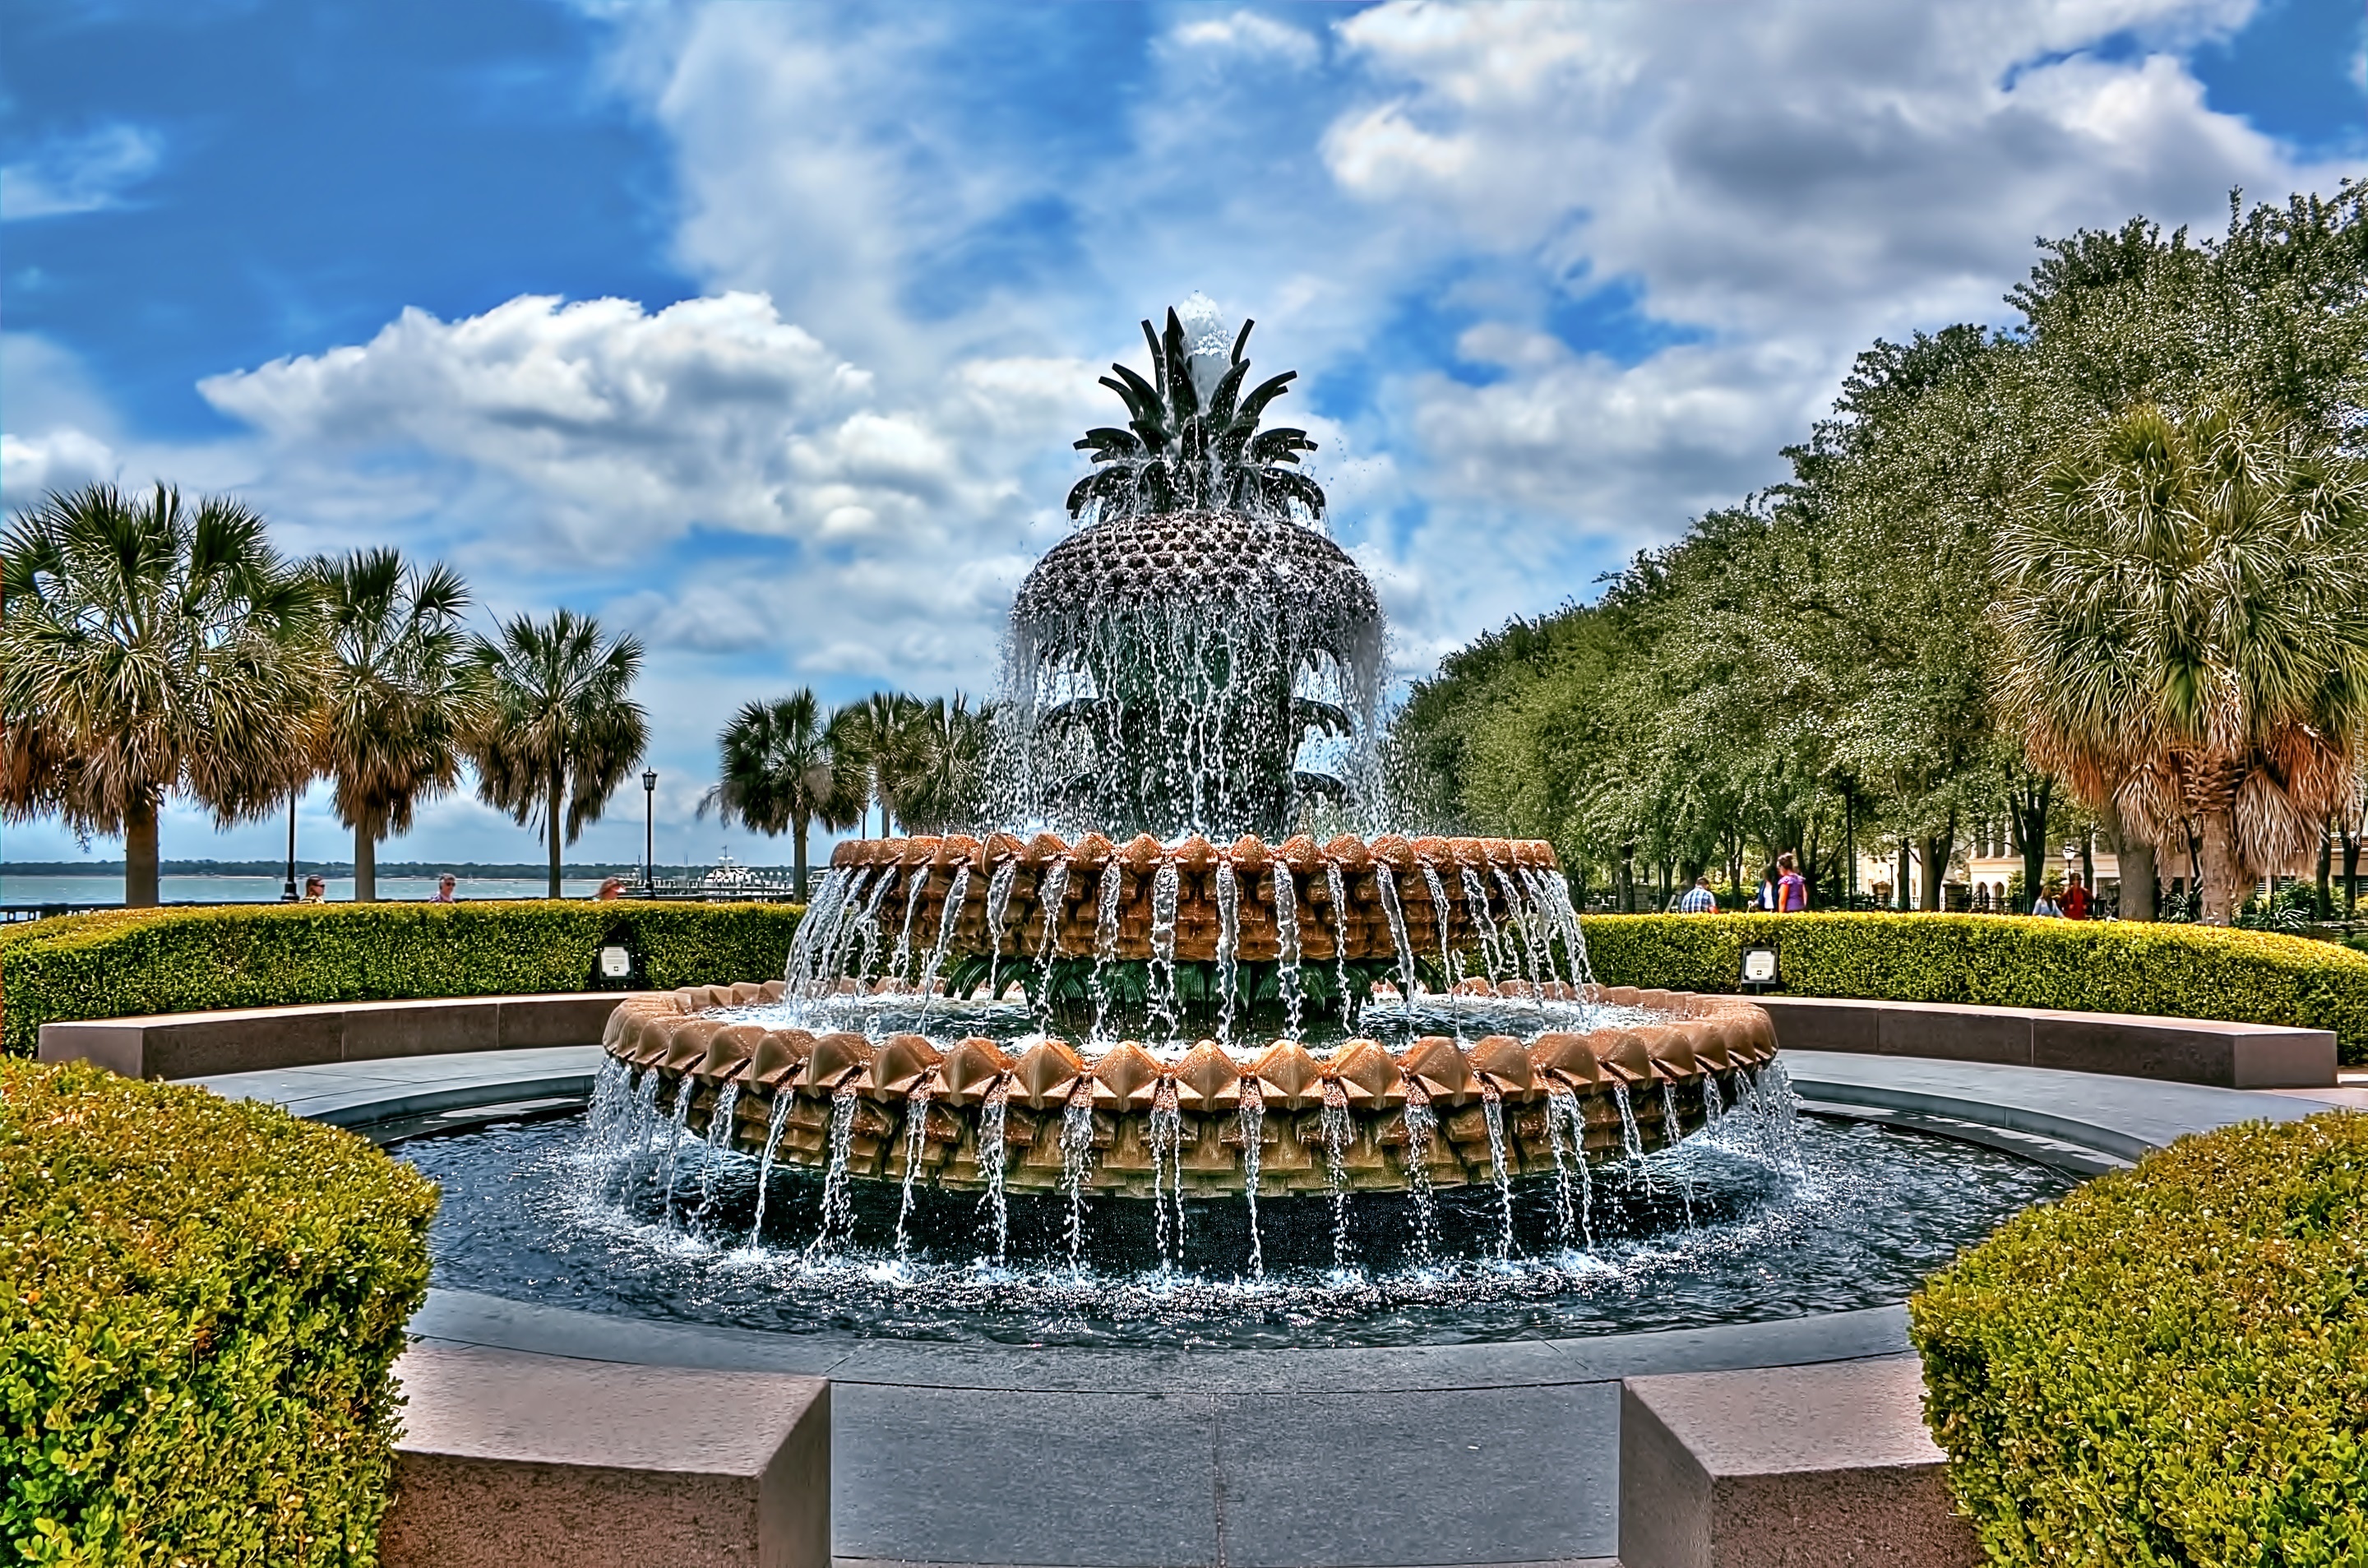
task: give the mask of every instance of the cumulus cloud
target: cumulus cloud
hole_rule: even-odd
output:
[[[154,173],[161,161],[164,141],[154,130],[117,122],[77,134],[52,136],[27,157],[0,167],[0,221],[16,222],[93,211],[120,205],[128,190]]]

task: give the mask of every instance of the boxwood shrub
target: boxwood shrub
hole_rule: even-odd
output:
[[[0,932],[0,1037],[11,1055],[30,1055],[46,1022],[248,1006],[575,991],[587,985],[600,945],[620,926],[643,961],[647,984],[660,988],[780,975],[802,909],[781,904],[694,904],[640,902],[518,901],[444,905],[419,903],[218,906],[200,909],[110,912],[27,924]]]
[[[2012,1221],[1931,1280],[1910,1302],[1911,1334],[1924,1358],[1928,1422],[1949,1458],[1950,1483],[1993,1562],[2201,1568],[2355,1568],[2368,1561],[2368,1116],[2337,1112],[2290,1124],[2250,1124],[2189,1138]]]
[[[2333,1030],[2344,1062],[2368,1062],[2368,955],[2304,937],[2208,926],[1979,915],[1839,913],[1794,915],[1588,915],[1581,924],[1596,975],[1606,983],[1699,991],[1736,990],[1744,946],[1771,940],[1777,949],[1783,994],[2184,1017]]]
[[[359,1138],[261,1105],[227,1101],[193,1088],[121,1079],[95,1067],[0,1061],[0,1556],[38,1564],[369,1564],[388,1492],[399,1402],[389,1372],[428,1279],[427,1233],[438,1201],[434,1186]]]

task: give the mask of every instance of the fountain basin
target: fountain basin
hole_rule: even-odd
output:
[[[1591,1004],[1647,1010],[1656,1021],[1638,1027],[1490,1035],[1469,1042],[1429,1035],[1395,1049],[1369,1037],[1319,1048],[1283,1039],[1250,1051],[1203,1040],[1183,1049],[1124,1040],[1099,1048],[1039,1038],[1016,1053],[979,1035],[939,1045],[916,1033],[867,1034],[746,1022],[746,1010],[780,1001],[780,983],[688,989],[620,1003],[602,1041],[617,1069],[604,1082],[611,1114],[670,1115],[687,1135],[795,1166],[837,1167],[848,1176],[965,1188],[1065,1189],[1127,1197],[1440,1187],[1560,1175],[1576,1163],[1610,1164],[1670,1145],[1759,1092],[1753,1074],[1775,1056],[1773,1028],[1764,1010],[1736,998],[1613,988],[1592,991]]]

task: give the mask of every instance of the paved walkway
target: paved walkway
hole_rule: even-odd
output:
[[[834,1380],[834,1533],[842,1568],[878,1562],[1112,1568],[1203,1562],[1258,1568],[1409,1568],[1608,1562],[1617,1544],[1618,1380],[1651,1372],[1805,1363],[1899,1354],[1907,1348],[1904,1308],[1890,1307],[1778,1323],[1563,1341],[1375,1350],[1134,1352],[926,1344],[714,1329],[549,1309],[469,1292],[435,1290],[413,1326],[425,1339],[598,1359],[804,1372]],[[1784,1060],[1805,1097],[1878,1117],[1968,1119],[2036,1147],[2072,1144],[2123,1159],[2181,1133],[2260,1117],[2295,1119],[2338,1102],[2339,1090],[2272,1095],[1977,1064],[1792,1051]],[[597,1047],[404,1060],[222,1076],[209,1086],[349,1125],[468,1116],[471,1107],[518,1106],[586,1092],[598,1062]]]

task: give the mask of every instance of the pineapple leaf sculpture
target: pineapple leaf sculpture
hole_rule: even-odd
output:
[[[1141,324],[1154,366],[1151,381],[1121,363],[1099,381],[1124,400],[1130,417],[1127,426],[1091,428],[1075,446],[1092,454],[1097,469],[1070,490],[1066,505],[1071,516],[1109,517],[1213,511],[1257,517],[1287,518],[1295,507],[1315,518],[1322,517],[1326,502],[1321,487],[1296,468],[1300,453],[1316,449],[1304,430],[1292,427],[1258,428],[1267,407],[1285,392],[1297,371],[1284,371],[1241,396],[1250,366],[1245,353],[1254,322],[1245,321],[1222,367],[1190,339],[1177,312],[1168,310],[1163,335],[1147,319]]]

